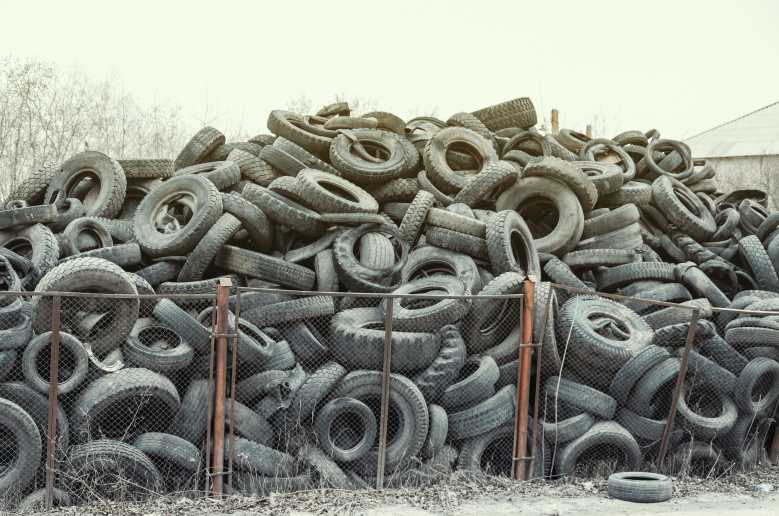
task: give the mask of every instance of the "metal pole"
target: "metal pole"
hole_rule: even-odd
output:
[[[216,354],[215,379],[215,390],[213,436],[214,442],[212,467],[213,473],[212,492],[213,496],[221,496],[223,492],[224,444],[226,372],[227,352],[227,338],[228,328],[227,317],[230,288],[232,284],[230,278],[224,277],[219,279],[217,290],[216,323],[215,332]]]
[[[46,483],[46,508],[52,508],[54,494],[55,461],[57,437],[58,382],[59,378],[60,343],[61,311],[61,300],[60,296],[54,296],[52,302],[50,348],[50,367],[49,378],[47,434]]]
[[[518,388],[515,418],[514,469],[513,473],[516,480],[526,480],[527,476],[526,462],[527,458],[527,437],[530,375],[534,300],[534,282],[530,279],[526,279],[523,284],[522,326],[520,352],[520,357],[518,365]]]
[[[386,297],[385,320],[384,351],[383,355],[381,404],[379,434],[378,451],[378,457],[376,485],[376,489],[382,489],[384,482],[384,472],[386,460],[386,452],[388,424],[390,389],[392,348],[391,344],[392,334],[392,322],[394,307],[394,297]]]
[[[231,370],[231,387],[229,417],[228,454],[228,485],[232,495],[233,479],[233,466],[235,459],[235,434],[234,430],[235,424],[236,379],[237,369],[237,350],[239,343],[239,333],[237,325],[240,317],[240,306],[241,302],[240,293],[240,289],[236,293],[235,312],[234,316],[236,325],[232,339]]]
[[[216,324],[216,298],[214,298],[214,309],[211,315],[211,334],[208,365],[209,369],[207,385],[207,406],[205,456],[205,492],[208,493],[211,489],[211,464],[213,451],[211,445],[211,435],[213,426],[214,378],[215,332]]]
[[[666,455],[671,434],[673,430],[678,403],[680,397],[684,387],[684,383],[688,365],[688,357],[693,345],[700,313],[700,309],[694,309],[691,316],[690,325],[688,329],[684,351],[681,358],[680,367],[673,393],[666,424],[663,433],[657,459],[658,465],[662,465]]]
[[[534,396],[533,418],[532,423],[533,427],[532,432],[531,451],[533,449],[532,458],[529,462],[528,470],[531,472],[535,471],[536,452],[539,433],[539,418],[540,394],[542,359],[545,336],[549,319],[550,312],[552,308],[552,300],[554,293],[554,287],[550,287],[549,293],[547,297],[543,318],[541,322],[540,330],[538,333],[540,341],[535,343],[536,351],[536,368]]]
[[[773,438],[770,446],[769,453],[769,459],[773,465],[779,465],[779,428],[775,428]]]

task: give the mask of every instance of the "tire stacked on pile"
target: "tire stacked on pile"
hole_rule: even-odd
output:
[[[632,130],[605,141],[565,130],[555,136],[538,133],[532,103],[525,97],[442,121],[428,117],[405,121],[382,111],[353,117],[344,103],[327,106],[313,117],[273,110],[268,119],[270,134],[231,144],[213,127],[202,128],[174,159],[115,159],[91,150],[35,175],[13,192],[0,215],[0,266],[7,290],[98,292],[128,296],[111,302],[63,302],[63,343],[78,365],[63,379],[61,449],[75,481],[67,494],[81,500],[89,495],[90,475],[132,480],[105,484],[100,496],[115,498],[198,485],[206,430],[212,311],[208,298],[137,299],[136,294],[184,295],[213,294],[217,277],[230,273],[236,285],[330,292],[501,296],[520,293],[524,278],[552,281],[587,293],[602,290],[700,307],[706,339],[691,362],[690,385],[713,385],[724,414],[718,419],[695,413],[692,401],[679,407],[685,433],[673,442],[675,450],[700,450],[699,441],[713,441],[743,463],[742,438],[755,433],[745,420],[765,420],[779,390],[772,318],[716,320],[710,306],[764,307],[779,289],[775,268],[778,222],[751,193],[716,196],[711,166],[693,161],[685,144]],[[237,334],[236,400],[231,417],[235,438],[234,489],[257,494],[321,486],[352,487],[374,483],[385,318],[390,301],[375,297],[294,296],[288,292],[242,294],[239,317],[229,318]],[[455,468],[496,473],[510,472],[519,332],[519,300],[482,298],[422,302],[394,298],[390,411],[392,419],[386,458],[389,486],[424,483]],[[546,281],[537,284],[534,342],[544,342],[540,360],[544,400],[534,475],[571,474],[594,447],[605,445],[620,451],[622,461],[634,467],[650,457],[663,423],[663,390],[678,371],[676,348],[689,312],[555,292]],[[48,347],[52,299],[36,295],[31,302],[10,297],[0,308],[3,339],[0,396],[14,405],[2,424],[38,437],[46,434],[40,408],[48,382],[37,357]],[[4,484],[27,494],[41,483],[20,458]],[[41,452],[32,446],[19,456],[30,464],[41,464]],[[10,373],[22,364],[23,380]],[[753,390],[766,394],[755,403]]]

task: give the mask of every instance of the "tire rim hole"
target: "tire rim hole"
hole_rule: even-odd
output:
[[[389,160],[392,154],[391,150],[381,142],[370,140],[360,140],[359,143],[362,147],[369,158],[373,158],[376,162],[385,162]],[[360,154],[355,148],[354,142],[350,147],[350,152],[353,154]]]
[[[777,379],[772,372],[764,372],[755,382],[751,392],[751,399],[753,403],[760,403],[771,391]]]
[[[329,181],[319,181],[319,186],[328,192],[336,196],[347,200],[354,203],[358,203],[359,199],[350,191],[336,184]]]
[[[409,281],[438,275],[457,276],[457,273],[454,267],[449,263],[441,261],[428,261],[421,264],[415,269],[411,273],[409,276]]]
[[[523,217],[527,223],[533,238],[537,240],[546,237],[555,230],[559,223],[559,213],[555,204],[547,198],[539,197],[525,201],[521,206],[517,208],[517,212]],[[515,246],[512,240],[512,248]]]
[[[626,467],[630,462],[624,451],[619,448],[615,448],[612,444],[598,444],[585,450],[577,457],[574,472],[574,476],[585,478],[606,478],[612,473]]]
[[[173,331],[168,328],[157,326],[143,328],[138,334],[138,341],[144,346],[152,350],[163,351],[173,349],[179,346],[181,342],[179,336]]]
[[[483,167],[483,161],[480,151],[468,142],[460,141],[456,141],[447,146],[445,153],[445,157],[447,165],[451,170],[462,173],[459,175],[476,175]],[[466,156],[471,159],[462,160],[462,158],[451,153],[457,153]],[[469,165],[476,165],[470,169]]]
[[[396,394],[392,393],[390,399],[388,414],[387,435],[387,447],[388,449],[404,434],[400,431],[403,426],[404,418],[401,412],[392,398]],[[376,420],[379,421],[381,412],[381,399],[379,395],[367,397],[360,400],[369,407],[376,417]],[[378,447],[378,434],[373,444]]]
[[[609,339],[619,341],[629,341],[631,333],[629,327],[622,321],[607,314],[599,313],[588,314],[587,318],[593,330],[598,334]]]
[[[511,451],[513,448],[512,436],[508,435],[492,440],[486,447],[480,459],[480,468],[482,472],[492,475],[508,477],[512,476],[512,462]]]
[[[329,435],[330,441],[334,448],[347,452],[354,450],[361,444],[365,436],[367,430],[363,420],[357,413],[349,412],[345,411],[334,418],[331,424]],[[334,427],[336,430],[335,434],[331,433]]]
[[[73,375],[77,361],[76,356],[69,346],[60,345],[60,359],[58,373],[58,384],[66,383]],[[35,360],[35,369],[40,378],[47,382],[50,382],[50,363],[51,357],[50,344],[41,348],[36,355]]]

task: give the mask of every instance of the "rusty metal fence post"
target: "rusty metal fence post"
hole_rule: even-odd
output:
[[[392,322],[394,310],[394,297],[385,297],[386,305],[384,323],[385,327],[382,372],[381,399],[379,430],[378,452],[376,488],[382,490],[384,482],[384,472],[386,461],[386,455],[389,409],[390,387],[391,383],[392,335]]]
[[[531,362],[533,310],[534,292],[534,280],[526,279],[523,284],[521,343],[520,348],[518,366],[518,385],[517,400],[515,412],[515,429],[513,475],[516,480],[527,480],[527,462],[528,458],[527,451],[529,394]]]
[[[657,460],[659,467],[663,464],[667,451],[671,434],[673,431],[679,399],[683,393],[686,374],[687,374],[689,354],[693,347],[698,322],[700,315],[700,309],[693,309],[686,338],[685,346],[680,363],[680,368],[675,385],[665,427],[662,436],[659,450]]]
[[[232,283],[228,276],[219,279],[216,295],[216,324],[214,328],[216,351],[214,402],[213,421],[213,449],[212,472],[213,481],[211,485],[211,491],[214,496],[222,496],[223,490],[224,456],[225,396],[227,356],[228,316],[229,294]]]
[[[47,427],[46,485],[46,492],[45,503],[47,510],[52,507],[54,496],[54,489],[57,436],[57,419],[59,371],[60,349],[61,309],[61,296],[54,296],[52,300],[51,329],[49,376]]]

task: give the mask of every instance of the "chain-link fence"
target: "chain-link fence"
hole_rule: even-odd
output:
[[[596,294],[583,289],[541,284],[547,298],[536,304],[554,330],[545,333],[539,358],[539,377],[537,405],[539,441],[547,477],[604,477],[616,471],[649,470],[709,479],[767,464],[779,396],[779,325],[779,297],[773,292],[742,291],[725,307],[715,307],[705,296],[694,300],[684,285],[649,281],[618,290],[618,294]]]
[[[539,479],[604,476],[614,471],[653,470],[707,478],[755,468],[767,461],[779,392],[779,296],[761,291],[740,291],[726,308],[671,292],[674,284],[603,294],[538,282],[528,299],[520,293],[488,296],[454,294],[446,276],[432,276],[410,290],[381,294],[303,292],[224,286],[201,294],[130,295],[11,292],[0,295],[0,422],[0,444],[4,505],[26,507],[51,497],[54,503],[137,499],[159,494],[202,495],[212,492],[253,495],[317,488],[413,487],[427,485],[458,471]],[[521,283],[496,290],[522,293]]]
[[[321,487],[423,486],[460,468],[512,475],[518,355],[521,341],[522,294],[487,296],[453,295],[451,277],[438,276],[417,284],[414,291],[393,294],[339,294],[299,293],[242,288],[231,299],[233,323],[229,376],[232,402],[228,403],[229,436],[227,456],[233,490],[245,494],[266,494],[271,491]]]

